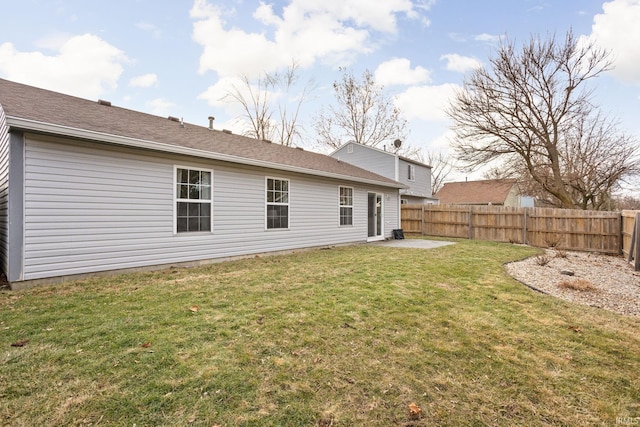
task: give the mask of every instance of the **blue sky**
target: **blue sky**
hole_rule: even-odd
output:
[[[206,126],[208,115],[216,116],[215,127],[239,131],[237,107],[220,100],[238,76],[281,70],[296,60],[300,65],[300,84],[312,79],[316,88],[308,99],[301,120],[306,129],[304,146],[314,149],[313,118],[321,106],[333,102],[331,83],[340,77],[339,67],[346,67],[358,75],[368,68],[395,99],[409,122],[410,134],[406,142],[417,148],[447,151],[450,131],[441,109],[472,68],[486,64],[501,35],[523,42],[533,34],[564,33],[571,27],[576,34],[591,38],[612,52],[616,68],[597,80],[596,97],[603,110],[621,119],[621,128],[640,137],[640,23],[640,0],[487,0],[483,1],[457,0],[291,0],[287,1],[141,0],[113,1],[82,0],[25,0],[4,3],[0,20],[0,77],[91,99],[107,99],[115,105],[160,115],[183,117],[185,121]]]

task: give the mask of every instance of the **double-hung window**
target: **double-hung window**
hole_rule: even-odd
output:
[[[408,166],[408,180],[410,181],[414,181],[415,179],[415,166],[410,164]]]
[[[266,229],[285,229],[289,228],[289,180],[272,178],[266,178]]]
[[[353,225],[353,188],[349,187],[339,187],[339,194],[340,216],[340,226]]]
[[[175,182],[176,193],[175,197],[176,203],[176,224],[175,229],[177,233],[190,232],[210,232],[212,228],[212,171],[177,167],[176,170],[176,184]]]

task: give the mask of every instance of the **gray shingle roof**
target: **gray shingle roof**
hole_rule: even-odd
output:
[[[229,156],[236,158],[239,163],[253,161],[276,167],[303,169],[308,173],[326,176],[337,176],[356,181],[378,183],[385,186],[404,188],[402,184],[384,177],[325,155],[305,150],[283,146],[188,123],[184,123],[120,107],[103,105],[101,103],[0,79],[0,105],[7,116],[7,120],[11,126],[11,119],[22,119],[24,130],[36,130],[37,126],[24,125],[24,120],[71,129],[77,129],[94,133],[150,142],[156,150],[171,152],[177,147],[199,150],[203,152],[223,155],[225,160],[229,160]]]

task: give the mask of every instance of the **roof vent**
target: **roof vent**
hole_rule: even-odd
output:
[[[179,118],[172,116],[168,116],[168,120],[176,122],[179,122],[180,120]]]
[[[262,141],[268,143],[272,143],[272,141],[267,139],[263,139]]]
[[[294,147],[299,150],[303,151],[305,150],[301,147]]]
[[[98,102],[99,105],[107,106],[110,107],[112,105],[110,101],[106,101],[106,100],[99,99]]]
[[[222,132],[229,134],[232,134],[232,131],[227,129],[223,129]]]

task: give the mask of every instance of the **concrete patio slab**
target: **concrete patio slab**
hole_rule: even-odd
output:
[[[382,246],[394,247],[407,248],[430,249],[455,244],[455,242],[439,241],[428,240],[420,239],[402,239],[400,240],[390,240],[370,243],[370,244]]]

